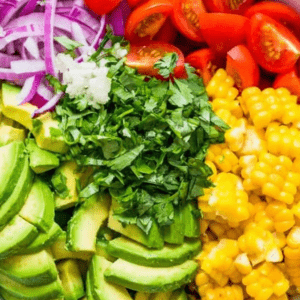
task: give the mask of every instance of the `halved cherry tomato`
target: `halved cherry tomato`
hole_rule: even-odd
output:
[[[244,15],[250,19],[255,13],[261,13],[270,17],[285,26],[293,32],[296,36],[300,37],[300,26],[299,28],[300,20],[300,15],[294,10],[290,7],[284,4],[276,2],[264,1],[256,4],[251,7],[246,11]]]
[[[215,73],[217,69],[221,67],[222,63],[221,62],[220,56],[216,55],[211,49],[207,48],[203,49],[201,49],[193,52],[186,57],[185,61],[195,68],[197,73],[201,76],[205,85],[207,85]]]
[[[291,93],[300,97],[300,79],[297,71],[296,68],[293,68],[293,70],[287,73],[283,74],[278,74],[274,82],[273,87],[276,88],[284,87],[288,89]]]
[[[125,28],[125,38],[132,42],[138,42],[142,39],[152,39],[160,29],[168,17],[171,13],[173,9],[173,5],[170,1],[166,0],[150,0],[137,7],[129,16],[126,23]]]
[[[203,4],[202,0],[174,0],[174,10],[172,15],[172,19],[174,24],[179,31],[185,36],[194,41],[200,42],[203,41],[203,38],[200,31],[199,20],[202,14],[206,12],[205,6]]]
[[[214,12],[230,13],[239,14],[243,14],[247,8],[249,8],[255,0],[204,0],[204,4],[205,4],[209,11]]]
[[[147,0],[127,0],[128,3],[131,8],[132,6],[132,8],[138,5],[139,4],[140,4],[146,1]]]
[[[257,63],[266,70],[275,73],[285,73],[291,70],[296,63],[300,55],[300,43],[296,37],[287,28],[268,16],[258,13],[250,18],[250,26],[247,35],[247,41],[249,49],[252,53]]]
[[[246,33],[249,19],[243,16],[231,14],[219,13],[206,13],[201,15],[199,21],[202,35],[204,39],[210,47],[214,51],[225,54],[236,45],[243,44],[246,40]]]
[[[110,12],[115,8],[118,6],[121,1],[122,0],[108,0],[110,1],[102,0],[84,0],[85,3],[87,7],[97,14],[100,15],[106,14]]]
[[[168,18],[163,25],[159,31],[154,37],[153,40],[158,41],[165,42],[173,44],[175,40],[177,35],[177,31],[174,26],[170,18]]]
[[[231,49],[227,54],[227,59],[226,70],[229,75],[234,79],[237,87],[240,91],[248,87],[254,86],[258,86],[260,78],[259,68],[252,55],[248,49],[243,45],[239,45]]]
[[[184,78],[186,75],[184,64],[184,57],[182,52],[176,47],[170,44],[160,42],[152,41],[141,44],[131,45],[129,53],[127,55],[127,59],[125,63],[128,67],[136,68],[140,74],[143,74],[151,76],[155,76],[161,78],[158,72],[158,69],[154,68],[154,64],[160,59],[164,57],[165,54],[174,52],[178,54],[178,59],[177,64],[174,70],[174,76],[177,78]]]

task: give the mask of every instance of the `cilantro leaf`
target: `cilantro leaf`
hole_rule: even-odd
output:
[[[163,58],[159,59],[154,65],[154,69],[155,68],[159,70],[159,74],[165,78],[167,78],[173,73],[176,66],[176,64],[178,60],[178,55],[175,53],[166,53]]]
[[[66,36],[57,36],[59,37],[54,37],[55,42],[56,41],[69,51],[73,51],[78,48],[83,46],[82,44],[76,41],[70,39]]]

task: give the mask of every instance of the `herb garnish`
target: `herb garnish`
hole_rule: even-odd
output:
[[[94,166],[94,173],[90,184],[80,192],[80,197],[88,197],[97,192],[107,190],[118,203],[119,207],[115,212],[116,218],[125,224],[136,224],[148,234],[154,221],[161,226],[173,223],[174,207],[203,195],[203,189],[213,185],[207,178],[213,173],[205,163],[205,157],[210,144],[224,142],[224,131],[229,127],[219,118],[213,112],[202,81],[190,66],[186,65],[188,78],[163,81],[153,78],[147,78],[139,74],[133,69],[126,66],[124,62],[113,55],[113,47],[106,50],[102,44],[101,49],[91,59],[97,63],[102,57],[107,61],[108,73],[112,81],[109,101],[98,110],[90,106],[84,94],[70,100],[67,93],[56,108],[56,115],[60,123],[65,140],[70,146],[70,150],[62,159],[67,160],[74,160],[81,166]],[[163,76],[168,77],[176,65],[176,56],[168,55],[155,64]]]

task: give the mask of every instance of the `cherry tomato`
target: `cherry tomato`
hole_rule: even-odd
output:
[[[266,70],[275,73],[286,73],[292,69],[300,56],[300,43],[296,37],[287,28],[268,16],[258,13],[250,18],[250,26],[247,35],[247,41],[249,49],[252,53],[257,63]]]
[[[204,39],[210,47],[214,51],[225,54],[236,45],[243,44],[246,40],[246,33],[249,19],[243,16],[231,14],[219,13],[206,13],[201,15],[199,21],[202,35]]]
[[[147,0],[127,0],[128,3],[131,8],[132,6],[132,8],[146,1]]]
[[[270,17],[285,26],[293,32],[296,36],[300,37],[300,26],[299,28],[300,20],[300,15],[294,10],[290,7],[284,4],[276,2],[263,1],[256,4],[251,7],[246,11],[244,15],[250,19],[255,13],[261,13]]]
[[[173,44],[175,40],[177,35],[177,31],[172,23],[172,22],[169,17],[163,25],[157,34],[154,36],[153,40],[158,41],[165,42]]]
[[[243,14],[246,9],[250,7],[255,0],[204,0],[204,4],[205,4],[209,11],[214,12],[230,13],[239,14]]]
[[[300,79],[297,71],[296,68],[292,68],[294,69],[289,72],[284,74],[278,74],[275,79],[273,86],[274,88],[278,88],[283,87],[288,88],[291,93],[300,97]]]
[[[206,12],[205,6],[203,4],[202,0],[174,0],[174,10],[172,15],[172,19],[174,24],[179,31],[185,36],[194,41],[200,42],[203,41],[203,38],[200,31],[199,20],[202,14]]]
[[[131,45],[129,53],[127,55],[126,65],[133,68],[136,68],[140,74],[155,76],[161,79],[161,77],[158,72],[158,69],[154,68],[154,64],[160,59],[164,57],[165,54],[174,52],[178,54],[178,59],[177,64],[174,70],[174,76],[178,78],[184,78],[186,75],[184,64],[184,57],[182,52],[176,47],[170,44],[156,41],[146,42],[146,43]]]
[[[205,85],[207,85],[213,76],[217,69],[221,67],[222,63],[221,62],[220,56],[216,55],[211,49],[207,48],[203,49],[201,49],[193,52],[186,57],[185,61],[195,68],[197,73],[201,76]]]
[[[84,0],[85,3],[87,7],[97,14],[100,15],[106,14],[110,12],[115,8],[118,6],[121,1],[122,0],[108,0],[110,1],[104,0]]]
[[[237,87],[240,91],[248,87],[254,86],[258,86],[260,78],[259,68],[252,55],[248,49],[243,45],[239,45],[231,49],[227,54],[227,59],[226,70],[229,75],[233,78],[235,82]]]
[[[165,22],[167,18],[171,13],[173,9],[173,5],[170,1],[166,0],[150,0],[137,7],[129,16],[126,23],[125,28],[125,38],[132,42],[138,42],[142,40],[151,39],[156,35],[162,26]]]

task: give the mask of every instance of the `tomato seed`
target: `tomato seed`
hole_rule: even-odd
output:
[[[189,21],[194,28],[199,29],[200,27],[199,20],[198,16],[192,8],[190,3],[182,3],[182,9],[183,13],[188,21]]]

